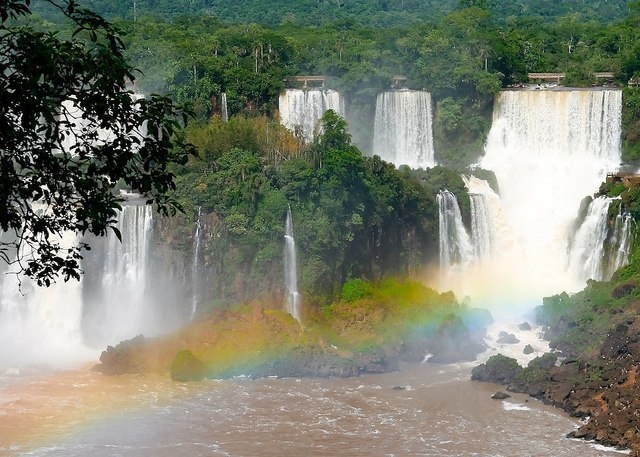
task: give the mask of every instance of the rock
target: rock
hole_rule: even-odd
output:
[[[510,395],[506,393],[501,391],[498,391],[494,394],[493,394],[491,398],[494,399],[499,400],[503,400],[511,397]]]
[[[433,355],[428,362],[443,363],[451,363],[474,360],[478,354],[484,350],[485,346],[480,335],[476,332],[471,332],[464,322],[461,317],[453,315],[443,321],[437,330],[436,334],[430,341],[428,348]]]
[[[543,370],[549,370],[554,367],[557,360],[557,356],[552,353],[546,353],[542,355],[533,359],[529,362],[528,367],[532,368],[535,367],[539,368]]]
[[[177,353],[171,366],[170,372],[172,380],[182,382],[198,381],[206,378],[208,373],[208,367],[189,350],[182,350]]]
[[[520,340],[518,340],[514,334],[506,333],[508,332],[501,331],[497,340],[497,343],[502,344],[516,344],[520,342]]]
[[[395,386],[391,389],[396,390],[406,390],[406,386]]]
[[[628,345],[632,342],[627,332],[629,329],[625,324],[620,324],[616,326],[615,330],[608,334],[601,348],[601,354],[602,358],[609,359],[623,356],[629,353]]]
[[[108,375],[137,374],[144,372],[144,363],[136,357],[137,354],[145,344],[146,340],[143,335],[139,335],[131,339],[122,341],[114,347],[109,345],[106,350],[101,353],[100,360],[100,364],[95,365],[92,370]]]
[[[531,330],[531,326],[528,322],[524,322],[520,324],[519,323],[518,329],[522,331],[529,331]]]
[[[532,354],[534,352],[534,348],[529,344],[528,344],[524,347],[523,352],[526,355]]]
[[[522,368],[515,359],[499,354],[489,357],[486,363],[477,366],[472,369],[471,380],[490,382],[501,384],[510,384],[515,380],[518,373],[522,371]]]

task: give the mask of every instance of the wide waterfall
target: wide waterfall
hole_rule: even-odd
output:
[[[85,285],[83,289],[84,305],[83,331],[86,339],[91,345],[113,344],[141,333],[147,335],[159,333],[158,318],[152,294],[149,289],[151,279],[148,274],[150,251],[153,234],[153,219],[152,206],[128,204],[123,206],[118,219],[117,227],[122,236],[122,243],[111,233],[104,239],[91,241],[94,249],[85,256],[89,262],[85,278]]]
[[[74,280],[65,283],[61,278],[51,287],[39,287],[29,279],[11,272],[10,266],[0,277],[0,368],[21,367],[29,365],[67,367],[74,366],[77,362],[95,356],[94,351],[89,350],[84,344],[81,331],[82,309],[82,284]],[[71,246],[77,242],[77,236],[67,232],[60,241],[63,246]]]
[[[616,171],[620,162],[621,106],[621,90],[527,90],[502,92],[495,99],[494,116],[483,159],[479,166],[494,171],[500,191],[499,211],[492,210],[495,242],[490,259],[485,259],[481,268],[465,272],[442,286],[480,299],[492,295],[492,303],[524,303],[532,299],[563,290],[578,290],[585,283],[577,279],[584,276],[568,268],[565,254],[569,249],[569,238],[575,215],[583,198],[596,192],[609,171]],[[579,249],[575,240],[572,249]],[[600,236],[591,232],[590,237]]]
[[[467,265],[473,260],[474,250],[469,236],[464,226],[459,206],[455,195],[447,190],[443,190],[438,193],[437,200],[439,211],[439,242],[440,264],[441,269],[445,272],[453,265]]]
[[[284,267],[286,300],[286,311],[290,314],[301,323],[300,296],[297,283],[297,256],[293,228],[293,223],[292,219],[291,208],[289,207],[287,213],[285,227]]]
[[[430,92],[401,90],[403,91],[387,91],[378,95],[375,114],[373,148],[374,154],[389,162],[393,163],[397,166],[407,165],[413,168],[426,168],[435,166],[432,129],[432,116],[431,97]]]
[[[334,111],[343,117],[345,116],[345,110],[344,101],[340,93],[332,90],[322,90],[316,89],[310,90],[292,89],[288,89],[279,96],[279,104],[280,120],[283,125],[292,131],[299,133],[306,142],[312,142],[317,131],[318,122],[325,112],[330,109]]]

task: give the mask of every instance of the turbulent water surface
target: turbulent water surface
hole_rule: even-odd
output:
[[[518,395],[503,401],[491,400],[496,386],[468,381],[469,365],[445,365],[420,364],[406,367],[398,373],[346,379],[239,379],[201,383],[188,395],[175,393],[175,387],[169,389],[170,399],[163,399],[163,390],[155,386],[156,396],[147,389],[128,388],[127,395],[139,407],[76,426],[72,434],[31,449],[27,446],[0,446],[0,452],[9,455],[48,456],[185,456],[208,455],[235,456],[503,456],[595,456],[616,455],[611,451],[581,441],[565,439],[564,435],[576,427],[577,422],[563,415],[559,411]]]

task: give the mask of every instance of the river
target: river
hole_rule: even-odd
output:
[[[133,456],[137,457],[214,456],[481,456],[612,456],[619,452],[582,441],[566,439],[565,434],[576,428],[578,421],[551,407],[519,394],[503,401],[490,399],[499,386],[469,381],[471,364],[442,365],[423,363],[403,366],[399,372],[342,379],[248,379],[214,380],[189,384],[177,384],[158,376],[140,377],[107,377],[87,370],[44,376],[35,375],[18,384],[5,380],[0,395],[0,455],[49,456]]]

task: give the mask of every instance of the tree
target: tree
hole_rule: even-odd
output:
[[[127,88],[134,82],[134,69],[127,63],[119,30],[96,14],[77,7],[74,0],[46,0],[53,7],[58,8],[73,30],[69,38],[64,39],[60,33],[38,31],[26,24],[31,14],[30,0],[0,1],[0,259],[8,264],[17,264],[13,271],[24,273],[41,285],[50,285],[61,274],[65,280],[80,277],[81,251],[90,247],[83,241],[67,247],[60,240],[65,233],[105,235],[111,228],[119,238],[115,224],[122,199],[114,191],[121,183],[139,192],[163,214],[174,213],[179,206],[169,193],[175,186],[169,167],[172,162],[184,163],[195,148],[174,137],[177,130],[187,119],[188,113],[163,96],[139,97]]]

